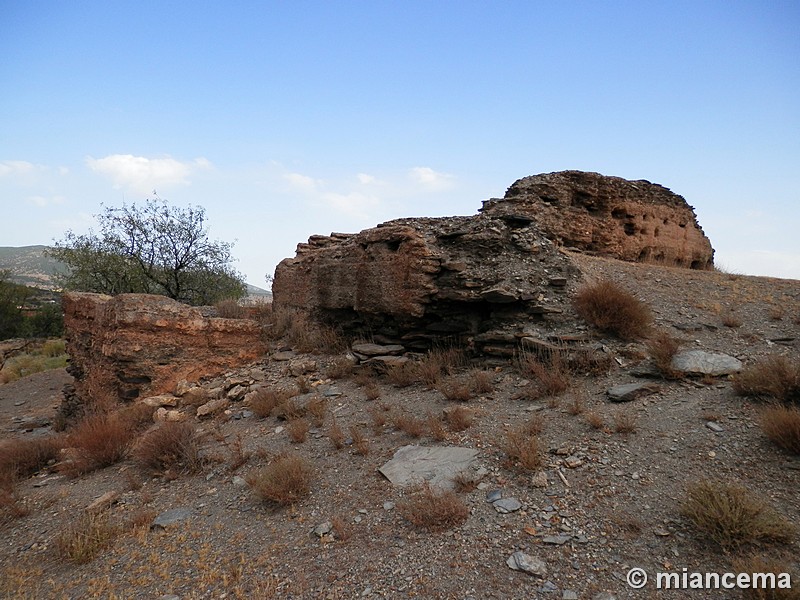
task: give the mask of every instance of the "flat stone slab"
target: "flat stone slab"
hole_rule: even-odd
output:
[[[469,468],[477,457],[478,450],[463,447],[445,446],[427,447],[412,445],[399,448],[395,453],[392,459],[378,469],[393,485],[402,486],[427,483],[434,487],[448,489],[453,487],[452,479],[456,474]]]
[[[352,350],[357,353],[368,356],[380,356],[397,355],[401,354],[406,350],[403,346],[398,344],[382,345],[371,343],[361,343],[352,345]]]
[[[720,353],[712,353],[700,350],[691,350],[682,352],[674,356],[670,366],[676,370],[688,374],[718,376],[727,375],[739,372],[743,366],[739,360],[731,356]]]
[[[157,516],[151,525],[151,528],[165,528],[168,526],[186,519],[191,515],[192,509],[188,507],[180,507],[166,511]]]
[[[506,514],[517,511],[522,508],[521,502],[515,498],[502,498],[493,502],[493,506],[497,512],[502,514]]]
[[[652,394],[660,390],[660,387],[652,383],[640,382],[632,382],[634,383],[623,384],[615,386],[607,390],[607,396],[611,402],[628,402],[644,396]]]
[[[540,577],[545,577],[547,574],[547,567],[544,561],[536,557],[517,551],[512,554],[507,560],[507,564],[511,569],[521,571]]]

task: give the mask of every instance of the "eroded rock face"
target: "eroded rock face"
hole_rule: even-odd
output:
[[[565,289],[578,273],[568,258],[558,251],[555,244],[536,228],[510,220],[501,215],[482,214],[472,217],[403,219],[388,222],[353,235],[312,236],[308,244],[299,244],[295,258],[283,260],[277,268],[273,285],[273,305],[276,310],[309,310],[317,316],[350,329],[365,329],[399,341],[407,348],[424,349],[443,336],[456,336],[489,343],[492,339],[475,337],[509,323],[541,319],[547,314],[561,313],[566,299]]]
[[[299,310],[352,330],[364,330],[421,351],[443,336],[452,336],[475,346],[480,352],[510,357],[521,339],[538,334],[526,330],[526,324],[555,319],[568,307],[568,291],[576,284],[578,273],[571,260],[557,249],[563,246],[627,260],[652,260],[694,268],[709,268],[713,262],[713,250],[685,199],[656,184],[572,171],[523,178],[510,187],[504,199],[487,200],[478,215],[467,217],[398,219],[355,234],[312,235],[307,244],[298,244],[296,257],[285,260],[278,266],[273,284],[273,306],[276,311]]]
[[[530,219],[551,238],[567,247],[629,261],[656,261],[664,264],[697,269],[713,268],[713,248],[698,223],[693,209],[683,198],[664,187],[644,180],[635,181],[578,171],[565,171],[527,177],[516,181],[507,191],[503,199],[492,199],[485,202],[482,211],[489,214],[515,216]]]
[[[131,400],[136,398],[174,392],[179,381],[196,381],[202,377],[216,375],[230,368],[251,363],[264,355],[265,350],[259,325],[255,321],[244,319],[226,319],[207,316],[201,309],[182,304],[165,297],[145,294],[123,294],[113,297],[99,294],[70,292],[63,295],[67,348],[71,362],[70,371],[76,377],[74,395],[67,398],[66,415],[88,399],[103,396],[111,400]]]

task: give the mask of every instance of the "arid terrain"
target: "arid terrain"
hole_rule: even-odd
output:
[[[77,475],[59,467],[65,456],[15,485],[15,499],[4,498],[0,592],[7,598],[564,598],[743,598],[740,591],[630,589],[625,576],[633,566],[648,571],[735,571],[734,562],[754,556],[782,560],[800,586],[800,549],[797,534],[779,542],[761,541],[723,548],[702,535],[681,510],[689,487],[704,479],[740,483],[792,523],[800,523],[800,460],[770,443],[759,425],[764,403],[734,394],[732,376],[663,378],[653,374],[645,341],[624,341],[598,332],[573,315],[566,315],[553,333],[587,339],[609,361],[594,374],[569,374],[564,392],[532,395],[532,378],[518,361],[476,358],[451,367],[438,386],[373,374],[369,368],[344,369],[346,351],[331,354],[303,353],[288,339],[271,341],[264,358],[247,367],[203,383],[208,390],[243,385],[250,389],[293,390],[295,406],[315,406],[306,416],[307,434],[294,421],[255,415],[251,394],[199,419],[185,396],[174,410],[185,412],[201,440],[196,470],[177,467],[155,472],[128,456],[110,466]],[[653,310],[655,326],[681,341],[681,348],[729,354],[748,365],[769,354],[800,356],[800,282],[632,263],[574,255],[586,282],[608,278],[630,291]],[[478,452],[456,489],[467,515],[430,530],[413,521],[437,510],[435,503],[412,507],[413,489],[394,486],[377,470],[405,445],[465,447]],[[52,371],[0,386],[0,413],[4,437],[17,441],[49,435],[60,401],[60,387],[71,378],[62,371]],[[311,465],[309,492],[286,505],[265,501],[250,487],[254,474],[288,450]],[[113,532],[87,563],[64,552],[64,532],[77,523],[86,528],[87,506],[111,492],[92,512]],[[509,454],[509,433],[530,424],[528,432],[540,440],[540,463],[530,469]],[[614,386],[634,382],[652,383],[648,393],[626,402],[610,402],[607,391]],[[536,575],[508,568],[507,559],[517,551],[545,562],[546,571]],[[153,520],[177,508],[177,519],[161,527]],[[505,512],[489,499],[512,499]],[[457,408],[463,421],[442,417]],[[454,392],[458,383],[470,389],[465,396]]]

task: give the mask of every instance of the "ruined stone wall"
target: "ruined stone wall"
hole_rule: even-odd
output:
[[[68,292],[63,295],[67,348],[71,362],[70,371],[76,377],[73,402],[81,403],[102,397],[107,400],[130,400],[143,396],[174,392],[179,380],[196,381],[202,377],[216,375],[230,368],[248,364],[263,356],[266,349],[262,341],[260,326],[253,320],[216,318],[195,307],[191,307],[162,296],[143,294],[123,294],[113,297],[99,294]]]
[[[629,261],[655,262],[694,269],[709,269],[713,267],[713,248],[698,223],[693,209],[683,198],[662,186],[645,181],[633,181],[578,171],[567,171],[526,177],[515,182],[508,190],[504,198],[485,201],[482,211],[491,214],[516,214],[530,217],[541,230],[566,247]]]

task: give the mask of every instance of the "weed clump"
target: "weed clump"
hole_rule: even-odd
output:
[[[441,531],[455,527],[464,523],[468,517],[469,509],[454,491],[437,489],[426,485],[413,492],[397,504],[398,512],[408,521],[415,526],[428,531]]]
[[[646,348],[649,355],[652,359],[655,366],[664,378],[669,379],[675,379],[680,377],[682,373],[672,368],[672,360],[677,353],[680,347],[680,342],[665,331],[659,331],[650,337],[646,343]]]
[[[734,389],[738,395],[760,398],[771,398],[786,403],[796,403],[800,405],[800,360],[794,360],[782,355],[770,355],[746,367],[737,375],[734,381]]]
[[[800,455],[800,408],[793,406],[789,407],[778,405],[767,407],[762,413],[760,423],[763,432],[771,441],[781,448],[793,454]]]
[[[614,335],[624,340],[629,340],[645,337],[649,331],[652,320],[652,314],[649,308],[634,296],[613,282],[604,280],[593,284],[587,285],[580,289],[573,300],[573,305],[579,316],[602,332]]]
[[[133,457],[136,463],[146,469],[156,472],[164,472],[169,469],[178,468],[186,472],[196,472],[202,469],[202,461],[200,455],[199,442],[194,428],[189,422],[164,422],[144,435],[133,450]]]
[[[271,464],[250,474],[247,478],[247,482],[258,496],[266,501],[282,505],[294,504],[309,494],[313,473],[311,465],[302,456],[292,453],[286,453],[275,458]]]
[[[541,420],[533,421],[533,420],[517,428],[506,431],[502,445],[502,449],[507,456],[510,465],[517,466],[526,471],[534,471],[540,469],[544,464],[543,451],[538,436],[541,430]]]
[[[784,517],[774,511],[760,499],[755,496],[746,488],[739,485],[710,480],[703,480],[689,486],[681,507],[682,514],[691,521],[698,531],[724,549],[731,549],[742,545],[760,542],[776,542],[785,543],[791,540],[794,528]]]
[[[119,532],[119,528],[111,524],[108,515],[86,513],[77,519],[70,521],[60,533],[55,537],[55,546],[57,554],[62,559],[75,564],[85,564],[92,561],[101,551],[111,545]]]

